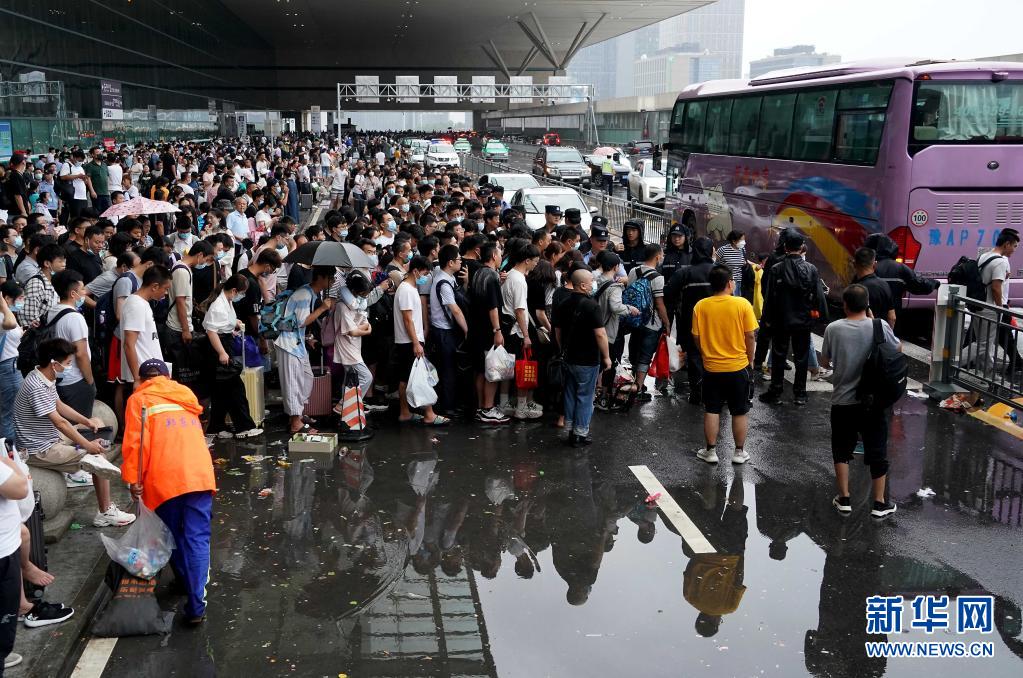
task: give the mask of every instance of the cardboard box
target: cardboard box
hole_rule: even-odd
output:
[[[326,454],[331,455],[335,453],[338,447],[338,435],[334,433],[321,433],[316,434],[296,433],[289,442],[288,446],[289,456],[294,460],[301,458],[297,455],[306,454]]]

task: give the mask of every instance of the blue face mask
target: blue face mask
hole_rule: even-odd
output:
[[[463,221],[464,217],[462,216],[457,216],[452,219],[452,221],[456,223],[460,223]]]
[[[397,227],[394,221],[388,221],[386,227],[387,231],[393,233],[397,232]]]
[[[407,253],[405,257],[405,261],[406,263],[411,261],[413,257],[413,255],[411,251]]]
[[[402,212],[406,212],[406,213],[410,211],[410,205],[407,203],[400,205],[400,209]]]
[[[201,270],[206,268],[210,265],[207,263],[204,263],[200,264],[196,264],[193,268],[197,270]]]
[[[20,300],[15,302],[11,308],[11,310],[15,312],[21,312],[24,308],[25,304],[23,300]]]
[[[75,305],[75,309],[80,311],[84,305],[85,301],[84,297],[80,297],[76,302]]]
[[[429,277],[425,275],[421,276],[416,279],[416,283],[418,286],[422,286],[428,283],[429,281]]]
[[[183,240],[188,240],[190,235],[192,235],[188,232],[178,232],[178,237]]]
[[[23,241],[22,236],[18,235],[19,236],[16,236],[14,240],[13,245],[16,249],[21,249],[23,246]]]
[[[396,190],[393,188],[389,188],[387,191],[388,196],[393,196],[396,194]]]
[[[342,229],[339,234],[341,238],[347,238],[349,231],[346,229]]]

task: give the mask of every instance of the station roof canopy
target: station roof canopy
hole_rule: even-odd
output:
[[[275,51],[277,68],[318,67],[323,70],[370,74],[428,74],[443,69],[449,72],[484,72],[507,75],[543,71],[561,71],[578,49],[709,4],[714,0],[535,0],[530,2],[493,0],[372,0],[364,2],[344,2],[336,0],[220,0]]]

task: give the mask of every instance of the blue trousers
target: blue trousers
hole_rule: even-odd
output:
[[[585,366],[566,363],[564,393],[565,423],[566,430],[572,424],[571,431],[577,435],[584,436],[588,435],[594,406],[594,395],[597,378],[600,372],[600,366]]]
[[[174,537],[176,546],[171,557],[171,564],[179,581],[188,591],[185,609],[186,618],[197,618],[204,615],[206,607],[206,588],[209,580],[210,564],[210,543],[213,493],[209,491],[187,493],[168,500],[155,509],[157,514],[169,528]]]

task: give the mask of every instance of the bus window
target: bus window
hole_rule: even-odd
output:
[[[705,152],[710,153],[723,154],[728,152],[728,133],[733,99],[721,99],[708,102],[708,109],[706,127]]]
[[[834,123],[834,114],[837,96],[837,90],[816,90],[798,94],[795,109],[795,117],[792,144],[792,160],[826,161],[831,158],[831,146]]]
[[[886,109],[892,89],[892,82],[871,83],[863,85],[847,86],[840,91],[838,102],[838,109],[842,110],[855,109]]]
[[[670,130],[670,134],[681,134],[684,121],[684,114],[685,102],[680,101],[675,104],[672,114]]]
[[[793,113],[796,97],[795,93],[764,95],[758,139],[759,149],[757,155],[772,158],[786,158],[789,154],[790,148]]]
[[[704,120],[707,106],[706,102],[698,101],[689,101],[686,106],[684,127],[682,133],[682,143],[684,151],[695,152],[701,152],[703,149],[703,136]]]
[[[747,156],[755,154],[757,146],[757,132],[759,124],[761,97],[742,97],[735,100],[732,109],[729,131],[729,154],[734,155]]]
[[[959,141],[995,143],[1018,142],[1023,139],[1023,83],[1009,81],[996,83],[977,81],[951,83],[935,81],[918,83],[913,112],[913,141],[922,146],[928,142]]]
[[[843,111],[838,114],[838,123],[836,133],[836,160],[844,162],[873,165],[876,161],[885,121],[885,114],[874,112]]]

